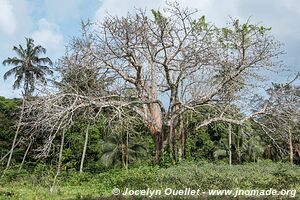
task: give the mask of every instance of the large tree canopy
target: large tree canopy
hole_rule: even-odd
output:
[[[71,125],[76,116],[88,113],[90,117],[95,118],[108,107],[112,112],[122,112],[125,108],[138,115],[151,135],[155,145],[155,161],[159,161],[167,144],[174,160],[183,158],[184,152],[185,134],[183,130],[184,114],[188,112],[197,112],[197,107],[211,106],[219,111],[212,113],[201,113],[205,116],[203,121],[198,121],[200,127],[212,122],[221,121],[232,123],[239,123],[246,119],[262,113],[262,111],[255,112],[246,117],[242,115],[234,115],[228,118],[226,114],[231,108],[223,102],[234,101],[234,94],[247,89],[259,78],[260,72],[269,69],[274,69],[279,64],[277,57],[282,53],[280,44],[269,34],[270,29],[250,22],[242,23],[238,20],[231,19],[229,27],[220,27],[207,23],[204,16],[199,17],[197,11],[181,8],[176,4],[171,4],[163,11],[152,10],[152,16],[145,11],[139,10],[124,17],[107,16],[102,22],[83,24],[83,36],[74,39],[68,49],[66,56],[61,59],[58,69],[61,73],[63,81],[59,83],[59,91],[54,93],[46,91],[44,95],[29,104],[28,116],[34,117],[36,129],[45,131],[49,134],[46,151],[51,144],[51,140],[61,128],[66,128]]]

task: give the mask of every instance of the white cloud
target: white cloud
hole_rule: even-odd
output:
[[[15,32],[16,28],[16,19],[14,14],[13,5],[7,0],[0,0],[0,32],[2,32],[8,34],[12,34]]]
[[[31,37],[35,40],[35,44],[37,44],[41,45],[47,49],[49,53],[50,54],[56,57],[59,57],[64,50],[64,39],[62,34],[59,30],[59,29],[56,24],[50,23],[47,19],[43,18],[38,21],[38,30],[34,31],[31,35]]]

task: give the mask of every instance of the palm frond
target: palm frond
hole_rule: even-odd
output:
[[[42,84],[46,85],[47,83],[47,82],[44,76],[44,75],[43,71],[42,73],[35,73],[36,79],[37,80],[41,82]]]
[[[49,57],[47,57],[41,58],[37,57],[36,62],[38,64],[46,64],[53,65],[53,63]]]
[[[36,46],[35,46],[33,50],[34,55],[37,56],[42,53],[45,54],[46,53],[46,49],[40,45]]]
[[[213,156],[216,160],[217,159],[220,157],[226,157],[227,155],[227,151],[223,149],[219,149],[213,152]]]
[[[120,155],[119,149],[116,145],[115,148],[114,148],[110,151],[108,151],[102,154],[101,159],[100,159],[103,164],[107,167],[114,165],[114,163],[118,163],[119,159],[117,158],[121,156]]]
[[[3,65],[18,65],[23,64],[24,61],[16,57],[11,58],[9,57],[3,61]]]
[[[20,44],[19,47],[19,48],[15,46],[13,47],[13,51],[15,51],[17,55],[21,58],[25,58],[26,56],[24,50]]]
[[[17,78],[14,83],[13,85],[13,89],[19,89],[23,78],[23,74],[19,75],[21,76],[17,76]]]
[[[9,70],[5,73],[3,77],[5,81],[6,79],[7,81],[7,78],[13,74],[17,74],[18,68],[19,70],[21,66],[17,66]]]

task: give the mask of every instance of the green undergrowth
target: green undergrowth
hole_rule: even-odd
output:
[[[34,171],[30,172],[24,170],[18,173],[16,170],[8,170],[5,175],[0,179],[0,199],[111,199],[112,188],[119,188],[121,192],[125,192],[126,188],[134,190],[143,190],[148,188],[162,191],[167,188],[178,189],[186,189],[184,188],[199,189],[205,192],[209,190],[218,189],[225,190],[230,189],[234,190],[239,188],[248,190],[257,189],[268,189],[272,188],[277,190],[288,189],[295,189],[299,194],[300,190],[300,166],[291,166],[286,163],[275,163],[264,161],[262,162],[229,166],[225,164],[218,164],[202,162],[184,162],[180,164],[166,168],[162,168],[158,166],[143,166],[131,168],[127,171],[123,169],[115,169],[105,172],[97,174],[93,174],[85,172],[81,174],[75,171],[63,171],[60,175],[57,184],[52,193],[50,193],[50,188],[53,182],[54,171],[48,170],[43,166],[39,166]],[[209,196],[203,196],[200,198],[209,199],[227,199],[223,197]],[[119,196],[112,199],[131,199]],[[147,199],[144,197],[136,197],[133,199]],[[183,199],[182,195],[181,197],[175,197],[172,199]],[[282,197],[278,197],[278,199],[285,199]],[[164,198],[171,199],[169,196]],[[294,199],[297,199],[298,193]],[[269,199],[276,199],[271,197]]]

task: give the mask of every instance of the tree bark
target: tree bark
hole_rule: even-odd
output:
[[[82,155],[80,167],[80,173],[84,172],[83,171],[84,162],[86,153],[87,146],[88,142],[89,134],[89,128],[90,124],[88,124],[86,131],[85,137],[85,141],[83,150]]]
[[[229,122],[228,131],[228,147],[229,161],[229,165],[232,165],[232,153],[231,149],[232,143],[232,132],[231,128],[232,130],[232,126]]]

